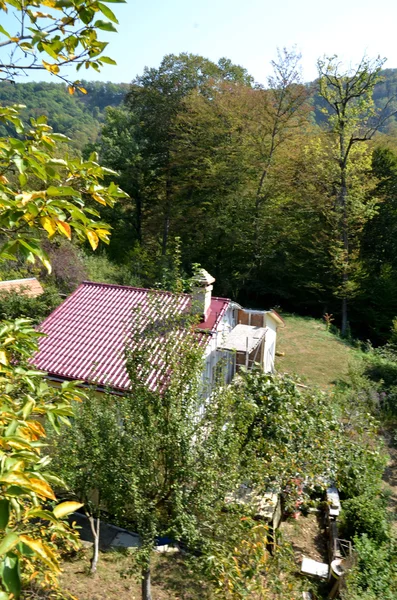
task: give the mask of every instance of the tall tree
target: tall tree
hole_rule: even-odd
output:
[[[250,86],[253,80],[243,68],[232,64],[228,59],[222,59],[216,64],[202,57],[189,54],[166,55],[159,68],[145,69],[143,74],[134,80],[127,98],[127,106],[136,115],[139,126],[137,137],[146,171],[150,176],[149,189],[151,201],[155,208],[151,215],[155,235],[160,238],[162,255],[166,254],[173,210],[174,194],[174,167],[172,159],[172,151],[173,139],[172,128],[178,114],[182,109],[182,101],[191,91],[200,89],[203,94],[211,94],[223,80],[240,82]],[[146,209],[152,209],[148,199]]]
[[[350,294],[351,270],[351,256],[350,241],[354,221],[371,218],[356,214],[354,219],[355,204],[351,192],[351,178],[349,170],[353,148],[358,144],[367,143],[392,114],[389,110],[390,103],[387,103],[383,110],[376,109],[373,98],[374,87],[382,78],[380,72],[385,60],[380,58],[372,60],[365,56],[356,67],[342,71],[338,57],[334,57],[318,60],[318,93],[324,104],[323,112],[326,116],[328,130],[334,138],[337,151],[335,157],[339,171],[334,212],[339,241],[335,249],[335,263],[340,274],[340,296],[342,300],[342,316],[341,329],[342,335],[346,335],[348,328],[348,301]]]

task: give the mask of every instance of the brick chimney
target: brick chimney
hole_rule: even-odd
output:
[[[215,278],[210,275],[205,269],[199,269],[195,277],[194,278],[192,298],[192,313],[199,316],[204,320],[207,318],[210,310],[211,301],[213,285]]]

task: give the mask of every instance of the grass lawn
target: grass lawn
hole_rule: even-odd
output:
[[[285,356],[276,357],[276,368],[278,372],[298,375],[302,381],[309,385],[315,385],[325,390],[337,381],[342,379],[347,375],[350,365],[358,362],[362,356],[361,351],[348,345],[326,330],[324,322],[308,317],[302,317],[294,315],[282,314],[287,326],[278,329],[277,352],[285,353]]]
[[[63,572],[60,579],[63,589],[80,600],[141,600],[140,583],[127,572],[131,569],[131,557],[126,552],[112,551],[101,553],[97,573],[93,576],[88,574],[91,550],[85,549],[77,560],[68,561],[63,563]],[[180,555],[163,555],[155,554],[153,561],[152,576],[152,588],[153,600],[210,600],[211,596],[206,590],[204,582],[184,564],[183,559]]]

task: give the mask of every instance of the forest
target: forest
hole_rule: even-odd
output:
[[[362,70],[375,71],[368,88],[359,92],[365,105],[356,115],[352,100],[347,108],[346,142],[358,136],[346,158],[346,221],[343,226],[338,197],[341,173],[338,161],[338,124],[334,122],[335,111],[321,91],[319,80],[307,85],[301,81],[298,55],[284,50],[273,64],[274,73],[264,87],[254,83],[253,78],[242,68],[223,58],[216,64],[204,58],[187,54],[166,56],[158,68],[148,68],[129,85],[121,84],[84,83],[86,93],[69,94],[64,84],[0,84],[0,101],[24,103],[31,114],[45,113],[54,130],[72,136],[71,152],[82,150],[84,157],[97,150],[102,163],[118,172],[118,183],[130,196],[118,202],[114,210],[103,209],[103,218],[114,228],[110,244],[104,251],[115,271],[120,270],[119,282],[124,282],[127,270],[131,282],[150,287],[161,281],[167,288],[167,279],[176,267],[185,279],[198,262],[216,277],[216,293],[255,307],[275,306],[318,317],[330,313],[343,334],[370,340],[375,346],[387,341],[396,312],[395,234],[397,214],[394,206],[397,171],[396,139],[397,73],[392,69],[382,70],[383,64],[362,64]],[[343,302],[349,310],[343,322]]]
[[[302,81],[299,52],[280,49],[265,85],[257,84],[247,70],[224,57],[216,63],[193,54],[166,55],[159,66],[148,67],[129,84],[93,83],[61,76],[65,62],[96,71],[115,61],[106,55],[100,31],[115,31],[116,16],[105,0],[47,0],[59,17],[10,1],[0,5],[0,12],[12,6],[24,33],[13,36],[0,25],[1,45],[10,47],[11,64],[0,61],[0,279],[38,276],[46,291],[36,299],[18,293],[2,294],[0,305],[0,600],[70,599],[76,597],[65,572],[73,562],[88,563],[71,516],[82,510],[94,536],[89,568],[79,574],[93,592],[80,598],[101,597],[102,565],[113,561],[111,584],[131,597],[242,600],[284,600],[301,597],[329,598],[329,583],[301,577],[291,539],[259,522],[253,506],[235,503],[235,491],[245,486],[281,497],[283,523],[295,522],[299,536],[310,517],[329,510],[324,494],[330,484],[337,486],[342,501],[341,534],[353,550],[338,595],[345,600],[394,600],[397,593],[397,557],[393,506],[382,479],[389,459],[384,446],[395,451],[397,403],[397,254],[395,244],[397,225],[397,70],[384,69],[385,60],[364,57],[356,67],[345,68],[336,57],[318,59],[318,77],[312,84]],[[275,308],[283,314],[295,313],[288,323],[315,323],[316,339],[326,340],[325,361],[339,357],[332,377],[319,372],[317,383],[304,379],[305,372],[245,370],[227,387],[219,370],[209,397],[203,397],[203,353],[194,316],[167,314],[166,318],[152,318],[143,332],[131,314],[131,339],[126,337],[124,359],[130,385],[122,395],[68,380],[55,384],[33,366],[41,333],[38,324],[85,279],[176,292],[190,291],[200,264],[216,278],[214,292],[255,308]],[[103,520],[137,533],[140,545],[132,552],[103,554],[98,550]],[[182,573],[182,583],[173,596],[162,594],[164,562],[155,549],[161,540],[178,549],[167,561]],[[32,68],[50,72],[63,83],[16,83],[19,71]],[[159,338],[164,385],[160,388],[146,384]]]

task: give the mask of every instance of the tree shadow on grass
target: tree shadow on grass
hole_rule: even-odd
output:
[[[152,580],[153,584],[161,584],[162,588],[168,590],[177,594],[180,600],[208,600],[214,599],[209,584],[200,578],[200,574],[191,567],[183,558],[180,554],[174,554],[170,555],[162,555],[152,570]]]

